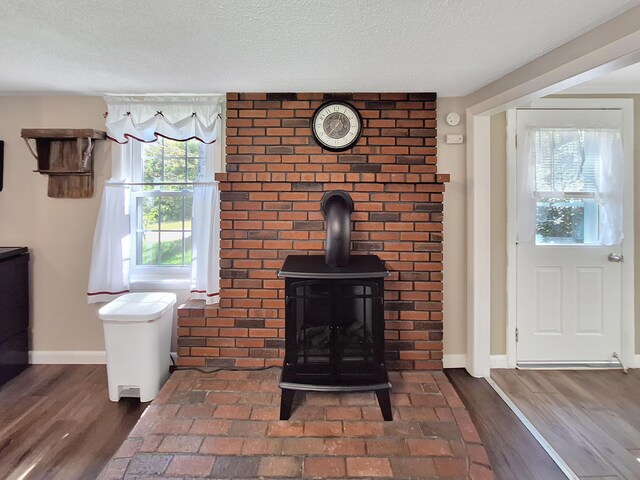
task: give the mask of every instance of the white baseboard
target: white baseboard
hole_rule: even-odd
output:
[[[490,358],[490,368],[501,369],[505,369],[509,368],[507,355],[491,355]]]
[[[106,353],[103,351],[29,351],[29,363],[34,364],[106,364]]]
[[[466,368],[466,354],[445,354],[443,357],[443,364],[444,368]]]
[[[444,368],[466,368],[466,354],[445,354],[443,358],[443,362]],[[510,368],[508,365],[507,356],[505,355],[490,355],[490,368]]]

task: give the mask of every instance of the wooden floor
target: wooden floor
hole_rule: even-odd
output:
[[[103,467],[119,447],[139,418],[146,406],[135,399],[125,399],[117,403],[108,401],[105,365],[33,365],[12,381],[0,388],[0,478],[9,480],[74,479],[95,479]]]
[[[596,371],[544,371],[522,370],[492,370],[491,377],[507,394],[562,458],[581,479],[640,479],[640,370],[630,370],[627,376],[616,370]]]
[[[445,372],[467,408],[476,427],[487,452],[495,475],[498,480],[565,480],[566,477],[536,440],[494,390],[484,379],[473,378],[463,369],[447,369]]]

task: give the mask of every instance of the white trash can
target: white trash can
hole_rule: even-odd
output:
[[[132,293],[123,295],[99,309],[99,318],[103,321],[107,364],[109,399],[116,402],[122,397],[140,397],[141,402],[152,401],[169,376],[171,333],[173,314],[176,297],[174,293],[156,293]]]

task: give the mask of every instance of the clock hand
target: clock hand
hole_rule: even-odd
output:
[[[330,135],[336,130],[338,126],[342,126],[342,122],[340,120],[336,120],[333,124],[331,130],[327,133]]]

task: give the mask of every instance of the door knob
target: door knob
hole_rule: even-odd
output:
[[[622,256],[624,255],[619,255],[614,253],[610,253],[608,256],[608,258],[609,262],[613,262],[618,263],[623,262],[624,257]]]

